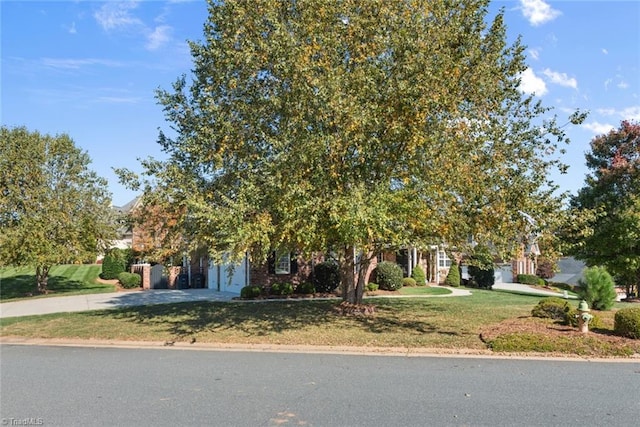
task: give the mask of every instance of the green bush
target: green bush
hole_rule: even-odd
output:
[[[547,318],[575,327],[579,326],[577,317],[579,313],[576,307],[573,307],[568,301],[558,297],[549,297],[543,299],[533,308],[531,313],[533,317],[543,318]],[[589,328],[594,329],[604,328],[604,323],[598,315],[591,313],[593,316],[589,323]]]
[[[282,282],[278,283],[274,283],[271,287],[270,292],[273,295],[289,295],[293,294],[294,288],[292,284],[287,282]]]
[[[261,287],[254,285],[249,285],[244,287],[243,287],[240,294],[241,298],[256,298],[260,296],[262,291]]]
[[[617,335],[634,339],[640,339],[640,307],[626,307],[628,308],[623,308],[616,312],[614,319],[614,333]]]
[[[334,291],[340,284],[340,274],[338,265],[332,262],[325,261],[314,266],[313,273],[313,280],[312,282],[317,292],[324,293],[329,293]]]
[[[474,285],[480,288],[491,289],[495,282],[495,270],[492,268],[483,269],[476,266],[471,265],[467,267],[470,278]]]
[[[315,291],[315,287],[312,283],[306,282],[304,282],[299,284],[296,288],[296,292],[302,294],[314,294],[316,290]]]
[[[382,290],[396,291],[402,287],[403,275],[402,268],[398,264],[387,261],[381,261],[376,267],[376,281]]]
[[[407,277],[402,279],[402,283],[403,287],[415,287],[417,284],[415,279],[411,277]]]
[[[457,264],[456,263],[452,263],[444,283],[446,286],[455,287],[459,287],[461,283],[461,281],[460,272]]]
[[[417,286],[425,286],[426,284],[426,276],[424,271],[422,267],[418,264],[413,268],[411,276],[415,281]]]
[[[545,281],[537,276],[528,274],[519,274],[516,279],[518,283],[536,286],[543,286],[545,285]]]
[[[611,276],[604,267],[590,267],[584,272],[584,276],[579,282],[578,294],[583,299],[593,308],[599,310],[610,310],[613,306],[616,300],[617,294],[615,288],[615,284]]]
[[[103,260],[102,265],[102,271],[100,275],[101,279],[110,280],[117,279],[119,274],[126,271],[126,263],[127,261],[122,251],[115,248],[108,251]]]
[[[547,318],[569,324],[569,320],[567,317],[571,309],[571,307],[567,301],[558,297],[548,297],[550,298],[545,298],[539,301],[537,305],[533,308],[531,313],[533,317],[543,318]]]
[[[123,288],[129,289],[132,288],[140,287],[142,279],[140,275],[134,273],[122,272],[118,274],[118,279]]]
[[[379,285],[375,283],[371,282],[369,282],[366,286],[367,291],[374,292],[378,290],[379,289]]]

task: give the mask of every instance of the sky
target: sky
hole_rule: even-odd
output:
[[[92,159],[91,169],[108,180],[114,206],[122,206],[135,197],[136,193],[120,185],[112,168],[127,168],[140,173],[139,158],[163,157],[157,142],[158,130],[171,131],[155,96],[157,89],[170,90],[173,82],[183,74],[190,75],[192,60],[186,40],[202,41],[208,6],[204,0],[82,1],[0,1],[0,92],[0,117],[3,127],[25,126],[28,130],[53,135],[67,133]],[[571,141],[562,160],[570,166],[568,175],[551,175],[563,191],[574,193],[583,186],[587,170],[584,157],[593,138],[619,126],[622,120],[640,120],[640,1],[587,1],[515,0],[491,2],[489,18],[504,7],[509,42],[520,36],[526,50],[528,68],[521,77],[521,91],[535,95],[558,116],[561,125],[576,108],[590,113],[582,125],[564,128]]]

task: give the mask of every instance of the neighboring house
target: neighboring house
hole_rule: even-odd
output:
[[[118,232],[118,239],[112,242],[112,248],[127,249],[133,247],[134,236],[134,232],[133,228],[126,219],[127,215],[139,204],[139,197],[134,199],[121,207],[116,206],[112,206],[112,210],[116,213],[116,219],[119,223]]]

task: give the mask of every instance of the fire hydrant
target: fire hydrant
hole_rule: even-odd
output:
[[[585,300],[581,300],[579,304],[578,309],[578,314],[576,315],[578,322],[579,331],[583,333],[588,333],[588,326],[589,322],[594,318],[589,312],[590,310],[588,304]]]

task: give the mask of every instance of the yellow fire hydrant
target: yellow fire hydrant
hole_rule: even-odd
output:
[[[578,322],[579,331],[583,333],[589,333],[588,326],[589,322],[593,319],[593,315],[589,314],[590,310],[588,304],[585,300],[581,300],[579,304],[578,309],[578,314],[576,315]]]

